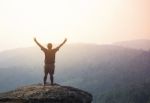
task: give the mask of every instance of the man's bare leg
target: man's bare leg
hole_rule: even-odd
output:
[[[53,81],[54,77],[53,79],[53,74],[50,74],[51,85],[53,85]]]
[[[48,73],[45,73],[43,80],[44,84],[45,87],[46,84]]]

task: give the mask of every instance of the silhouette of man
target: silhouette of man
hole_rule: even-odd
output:
[[[36,39],[35,37],[34,39],[35,43],[39,46],[44,53],[45,54],[45,58],[44,73],[44,79],[43,77],[44,87],[46,84],[46,82],[48,74],[50,74],[50,77],[51,85],[53,85],[54,79],[53,74],[54,76],[55,64],[55,55],[56,53],[60,48],[61,47],[64,45],[67,40],[65,37],[65,39],[59,46],[53,49],[52,48],[52,43],[48,43],[47,46],[47,48],[46,48],[39,43]]]

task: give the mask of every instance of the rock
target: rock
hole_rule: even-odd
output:
[[[33,84],[35,85],[26,86],[19,88],[15,90],[0,94],[0,103],[91,103],[92,101],[92,95],[84,91],[80,90],[79,89],[67,86],[54,85],[52,86],[50,85],[44,86],[41,84]]]

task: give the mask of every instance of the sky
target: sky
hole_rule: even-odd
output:
[[[0,0],[0,51],[15,48],[26,47],[36,45],[33,41],[33,37],[36,37],[40,43],[44,44],[48,42],[57,43],[61,43],[65,37],[68,38],[68,43],[94,43],[98,44],[109,43],[120,41],[136,39],[150,39],[150,0]]]

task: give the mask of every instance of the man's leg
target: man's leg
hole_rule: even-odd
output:
[[[44,79],[43,77],[44,87],[46,84],[48,74],[48,70],[47,65],[45,65],[44,70]]]
[[[48,73],[45,73],[43,80],[44,84],[45,85],[46,85],[47,77]]]
[[[51,85],[53,85],[53,79],[54,81],[53,77],[53,74],[50,74]]]
[[[50,77],[51,85],[53,85],[54,81],[54,75],[53,77],[54,73],[55,65],[53,64],[51,64],[50,72],[48,73],[50,73]]]

